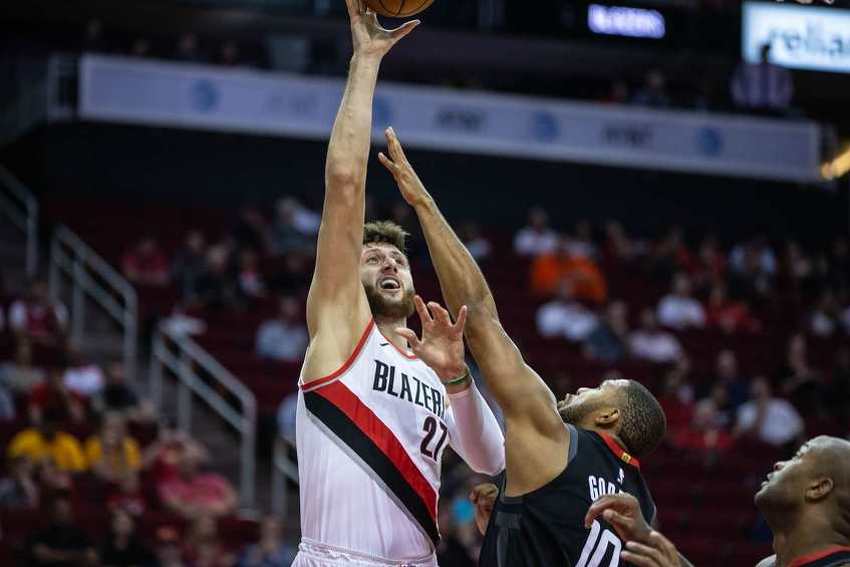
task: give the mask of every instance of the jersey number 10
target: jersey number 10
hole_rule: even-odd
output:
[[[607,529],[602,530],[600,523],[597,521],[593,521],[590,533],[585,543],[578,561],[575,567],[599,567],[610,546],[614,549],[608,567],[617,567],[619,564],[621,548],[622,544],[620,540],[614,533]]]

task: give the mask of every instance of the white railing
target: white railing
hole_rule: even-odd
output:
[[[289,507],[289,489],[287,485],[288,480],[297,485],[299,481],[297,462],[290,457],[295,450],[295,444],[290,440],[285,438],[278,433],[275,437],[272,460],[271,482],[272,494],[272,501],[271,510],[279,517],[288,517]]]
[[[50,295],[53,300],[58,300],[62,292],[64,280],[68,280],[71,287],[71,338],[78,346],[86,341],[86,298],[90,299],[121,327],[123,343],[122,347],[126,373],[131,379],[136,377],[138,329],[138,304],[136,291],[130,283],[87,245],[74,233],[63,224],[55,229],[51,244],[49,274]]]
[[[25,262],[26,272],[29,277],[33,277],[38,269],[38,222],[39,210],[37,200],[27,187],[26,187],[4,167],[0,165],[0,211],[4,212],[12,224],[24,233],[26,241]]]
[[[240,501],[243,508],[253,508],[255,497],[255,463],[257,416],[256,399],[252,392],[200,346],[188,337],[168,330],[162,324],[154,334],[149,371],[150,394],[153,402],[161,412],[164,402],[164,371],[168,370],[176,380],[177,390],[177,424],[182,431],[191,432],[194,395],[202,400],[241,436],[239,485]]]

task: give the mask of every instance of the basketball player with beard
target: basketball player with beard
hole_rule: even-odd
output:
[[[457,321],[453,323],[448,312],[435,303],[425,304],[416,296],[405,247],[405,232],[398,226],[388,222],[364,224],[366,170],[372,129],[372,102],[381,60],[391,47],[418,24],[410,21],[392,32],[381,28],[374,14],[366,12],[356,0],[347,0],[354,46],[348,80],[327,152],[325,200],[318,239],[316,265],[307,303],[307,319],[310,342],[300,377],[296,424],[299,465],[302,540],[294,566],[307,567],[343,565],[372,566],[436,566],[435,549],[440,537],[436,519],[443,449],[450,445],[474,470],[493,476],[504,468],[504,439],[496,419],[473,384],[464,361],[463,329],[467,310],[456,308]],[[406,327],[406,319],[417,309],[424,329],[420,338]]]
[[[821,436],[806,442],[790,460],[777,462],[755,496],[755,503],[774,534],[773,547],[776,553],[760,562],[757,567],[850,567],[850,442],[835,437]],[[599,517],[606,518],[615,528],[622,539],[629,541],[622,556],[624,560],[640,567],[677,567],[688,565],[666,538],[650,529],[640,511],[639,502],[627,495],[614,495],[598,500],[588,512],[588,523]],[[482,509],[486,508],[487,488],[477,486],[476,491]]]
[[[592,502],[605,494],[627,492],[637,496],[644,514],[652,518],[656,510],[640,472],[640,459],[654,450],[666,431],[666,419],[658,402],[644,386],[631,380],[606,380],[596,389],[583,388],[560,404],[538,374],[524,362],[523,357],[500,323],[495,303],[481,270],[443,216],[411,166],[393,130],[386,131],[389,156],[380,153],[379,159],[394,177],[404,198],[415,210],[423,230],[446,303],[452,311],[468,305],[465,338],[489,388],[504,413],[506,424],[506,475],[486,533],[479,564],[486,567],[532,567],[567,565],[578,567],[618,564],[622,543],[603,519],[584,526],[584,515]]]

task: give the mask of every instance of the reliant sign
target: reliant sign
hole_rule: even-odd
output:
[[[766,42],[772,46],[771,61],[785,67],[810,70],[850,73],[850,10],[842,10],[831,7],[817,7],[788,4],[747,2],[743,8],[742,37],[742,50],[744,59],[750,62],[759,61],[761,48]]]

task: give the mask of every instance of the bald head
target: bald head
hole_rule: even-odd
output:
[[[820,436],[805,443],[791,459],[776,463],[773,470],[756,495],[755,502],[770,523],[771,517],[791,520],[812,522],[818,520],[846,538],[850,541],[850,442],[834,437]]]

